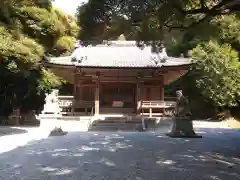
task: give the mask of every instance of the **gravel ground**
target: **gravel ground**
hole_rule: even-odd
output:
[[[0,126],[0,137],[3,136],[16,134],[20,134],[27,133],[27,131],[23,129],[16,128],[5,126]]]
[[[26,146],[17,148],[11,151],[0,154],[0,180],[84,180],[125,180],[129,179],[134,180],[191,180],[234,180],[240,179],[240,144],[238,143],[240,139],[240,132],[227,129],[212,129],[208,128],[198,130],[204,138],[198,139],[186,139],[170,138],[165,136],[163,131],[147,132],[77,132],[70,133],[65,137],[53,137],[42,140],[32,142]]]
[[[26,132],[24,133],[18,134],[14,133],[9,135],[0,136],[0,154],[6,152],[10,151],[17,148],[18,147],[27,145],[29,142],[43,139],[48,137],[49,133],[49,131],[42,129],[34,127],[12,127],[13,129],[15,128],[19,130]],[[1,177],[0,179],[1,180]]]

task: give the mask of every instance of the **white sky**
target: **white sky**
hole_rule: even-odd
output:
[[[67,13],[74,15],[76,12],[77,7],[83,3],[87,2],[89,0],[54,0],[53,2],[53,6],[57,8],[59,8],[63,10]]]

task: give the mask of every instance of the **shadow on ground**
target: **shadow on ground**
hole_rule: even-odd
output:
[[[1,126],[0,129],[0,137],[3,136],[7,135],[20,134],[26,133],[28,131],[25,130],[12,127],[5,126]]]
[[[204,137],[201,139],[180,139],[166,137],[163,133],[155,132],[124,132],[112,133],[106,132],[70,133],[69,135],[61,137],[52,137],[47,139],[32,143],[26,147],[22,147],[0,155],[0,179],[24,179],[28,180],[33,179],[69,179],[67,180],[76,179],[86,180],[90,179],[103,180],[121,180],[125,179],[138,180],[165,180],[180,179],[205,180],[240,179],[240,144],[236,143],[240,141],[240,132],[220,129],[200,129],[199,132]]]

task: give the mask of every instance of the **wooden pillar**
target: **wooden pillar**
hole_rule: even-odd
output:
[[[77,91],[77,68],[74,68],[73,73],[73,95],[74,99],[73,99],[71,111],[72,115],[74,115],[75,110],[75,106]]]
[[[139,79],[138,79],[136,87],[136,96],[137,110],[136,111],[137,115],[140,114],[141,105],[141,101],[140,92],[141,94],[140,87],[140,83]]]
[[[152,107],[150,107],[149,112],[149,117],[152,117]]]
[[[97,76],[96,84],[95,95],[95,116],[98,115],[99,115],[99,107],[100,109],[99,104],[99,88],[100,84],[99,80],[99,76]]]
[[[161,100],[164,101],[164,75],[162,75],[161,80],[161,95],[160,93],[161,97]],[[162,110],[163,115],[165,116],[166,112],[164,107]]]
[[[162,75],[161,80],[161,100],[164,101],[164,75]]]

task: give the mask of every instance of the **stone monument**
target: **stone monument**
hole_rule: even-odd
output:
[[[46,94],[45,103],[42,113],[43,114],[59,114],[61,112],[61,108],[59,107],[58,100],[58,90],[54,89],[56,90],[51,90],[53,91],[49,94]]]
[[[191,117],[191,114],[189,102],[187,98],[183,96],[182,90],[178,90],[176,93],[177,97],[177,101],[176,106],[174,111],[173,124],[171,132],[167,133],[167,136],[174,137],[201,137],[194,132],[193,125]]]
[[[58,95],[58,90],[51,90],[53,91],[49,94],[46,94],[45,103],[43,110],[39,116],[40,120],[40,126],[49,130],[51,130],[55,129],[55,126],[59,124],[59,121],[57,121],[62,119],[61,110],[60,106],[59,108]]]

